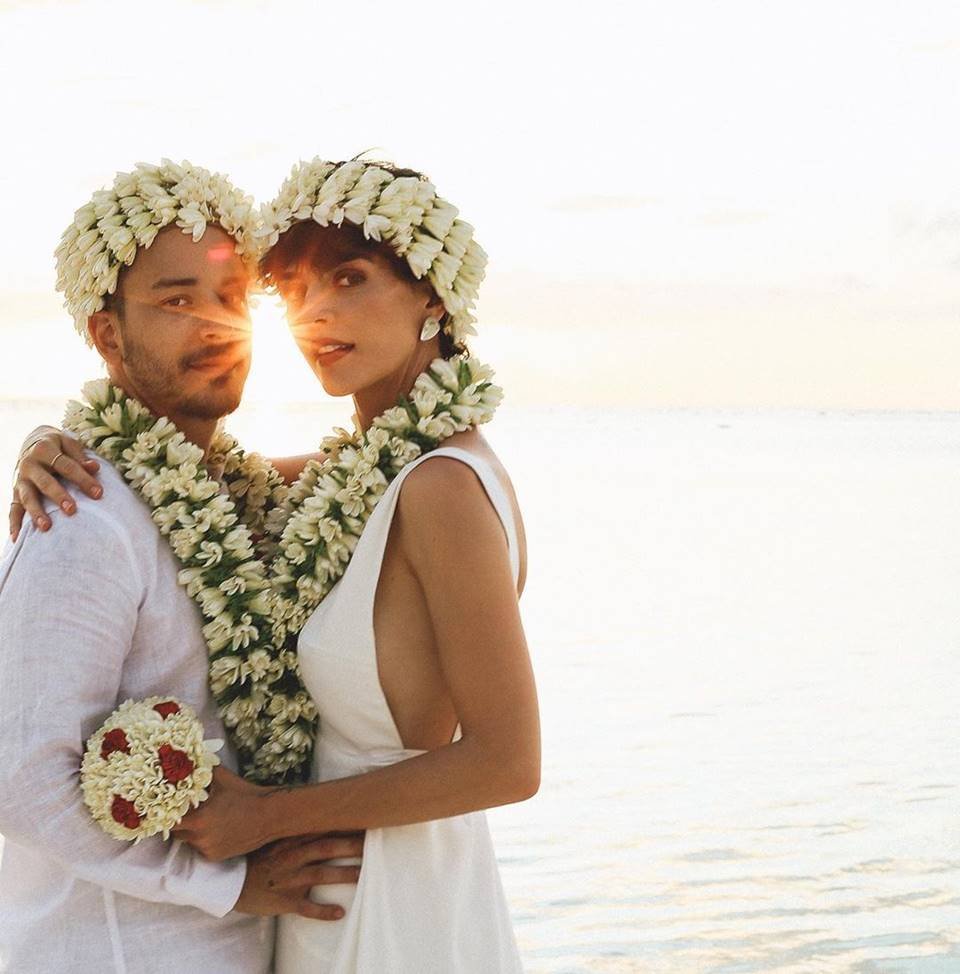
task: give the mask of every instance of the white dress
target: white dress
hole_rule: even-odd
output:
[[[341,921],[328,922],[283,915],[278,922],[276,974],[504,974],[522,971],[485,814],[477,812],[419,824],[368,830],[358,885],[315,887],[315,900],[341,904],[347,913]],[[319,707],[320,731],[314,755],[312,780],[323,781],[353,776],[425,753],[404,748],[379,681],[373,626],[374,599],[389,531],[402,482],[417,465],[437,456],[453,457],[470,466],[481,481],[505,528],[515,580],[519,572],[519,555],[512,507],[488,462],[459,448],[445,447],[411,462],[391,483],[372,514],[343,577],[309,619],[300,634],[298,649],[303,681]]]

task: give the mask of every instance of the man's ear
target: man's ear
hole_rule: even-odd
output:
[[[119,364],[122,358],[122,342],[117,315],[113,312],[107,311],[98,311],[88,317],[87,327],[92,341],[97,350],[108,365]]]

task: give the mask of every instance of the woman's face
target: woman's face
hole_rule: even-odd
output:
[[[299,349],[328,394],[334,396],[357,395],[393,376],[402,374],[416,352],[423,323],[430,314],[442,311],[430,288],[401,278],[389,259],[336,228],[317,228],[309,247],[272,275],[287,306],[287,319]]]

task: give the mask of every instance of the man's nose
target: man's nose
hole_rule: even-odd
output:
[[[229,309],[220,304],[212,304],[205,309],[201,319],[201,328],[203,336],[207,339],[216,341],[237,340],[249,338],[251,331],[251,321],[248,313]]]

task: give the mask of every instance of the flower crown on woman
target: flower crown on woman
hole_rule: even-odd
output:
[[[436,322],[434,334],[442,329],[457,345],[475,332],[473,311],[488,257],[473,237],[474,227],[458,218],[458,209],[438,195],[434,186],[423,174],[382,163],[357,160],[332,162],[317,158],[296,165],[275,199],[264,207],[259,235],[265,253],[295,224],[311,220],[322,227],[351,224],[361,230],[365,239],[385,243],[397,257],[403,259],[416,279],[427,278],[445,308],[444,320]],[[269,261],[261,262],[261,277],[267,288],[274,287]]]

